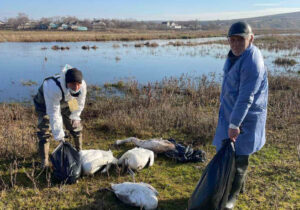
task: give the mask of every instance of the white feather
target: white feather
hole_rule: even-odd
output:
[[[113,157],[113,155],[111,151],[95,150],[81,150],[80,153],[81,157],[81,161],[83,172],[85,175],[89,175],[93,174],[97,171],[104,166],[106,167],[101,171],[104,172],[105,172],[110,168],[111,164],[115,164],[117,163],[117,159]]]
[[[148,184],[144,183],[139,183],[123,182],[125,183],[117,184],[111,184],[111,186],[114,192],[119,199],[126,204],[138,207],[142,207],[146,209],[147,210],[156,209],[158,204],[158,200],[156,196],[158,195],[158,193],[155,188]]]
[[[147,164],[149,161],[149,166],[152,166],[154,163],[154,155],[153,151],[141,148],[136,148],[132,149],[123,154],[119,160],[118,159],[118,164],[120,165],[124,164],[131,169],[136,170],[140,170],[144,168]]]
[[[174,150],[175,150],[175,145],[169,141],[168,140],[158,139],[141,140],[137,138],[133,137],[128,138],[123,140],[118,140],[114,143],[117,145],[119,145],[131,142],[132,143],[139,147],[146,149],[148,149],[156,153],[163,153],[167,151]]]

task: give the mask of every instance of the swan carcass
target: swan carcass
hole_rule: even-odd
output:
[[[150,150],[156,153],[163,153],[171,150],[175,150],[175,145],[169,141],[168,140],[158,139],[141,140],[137,138],[133,137],[128,138],[123,140],[117,140],[115,144],[118,145],[131,142],[135,144],[137,146],[146,149]]]
[[[155,188],[150,185],[146,183],[142,183],[123,182],[125,183],[117,184],[111,184],[111,187],[117,197],[123,202],[129,205],[144,208],[147,210],[156,209],[158,204],[158,200],[156,196],[158,195],[158,193]]]
[[[136,170],[140,170],[144,168],[146,166],[152,166],[154,162],[154,155],[153,151],[141,148],[136,148],[129,150],[123,154],[119,160],[118,161],[118,165],[122,165],[129,168],[130,169]]]
[[[113,155],[111,151],[95,150],[82,150],[80,151],[82,167],[83,171],[83,174],[87,175],[91,175],[93,174],[100,169],[101,169],[101,172],[107,172],[112,164],[116,164],[117,163],[117,159],[113,157]]]

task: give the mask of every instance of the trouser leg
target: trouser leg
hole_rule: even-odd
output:
[[[233,209],[234,206],[238,195],[242,189],[245,181],[247,170],[249,163],[249,155],[238,155],[240,156],[236,156],[236,171],[232,186],[229,196],[228,201],[226,204],[226,209]]]
[[[79,131],[70,131],[71,134],[74,140],[76,150],[78,151],[82,150],[82,134],[81,130]]]
[[[67,110],[62,110],[63,121],[65,126],[68,131],[69,129],[70,134],[71,134],[74,141],[76,150],[78,151],[82,150],[82,128],[83,128],[81,124],[80,123],[77,127],[73,127],[72,122],[73,121],[69,119],[70,113],[69,109],[65,109]]]
[[[49,166],[49,150],[50,144],[49,139],[50,141],[51,133],[49,119],[48,115],[47,115],[44,113],[38,113],[38,130],[37,135],[39,140],[38,147],[39,153],[41,160],[42,167],[45,167]]]

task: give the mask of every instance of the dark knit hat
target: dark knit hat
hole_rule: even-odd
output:
[[[69,83],[75,82],[82,83],[82,77],[83,79],[82,72],[76,68],[74,68],[67,70],[67,71],[65,75],[65,78],[66,84]]]

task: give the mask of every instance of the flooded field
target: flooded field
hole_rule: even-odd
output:
[[[227,40],[224,38],[201,38],[189,40],[158,40],[123,42],[116,41],[104,42],[61,42],[57,43],[53,42],[40,43],[8,42],[0,43],[0,71],[2,80],[0,84],[0,102],[31,100],[31,95],[34,94],[44,78],[60,72],[60,70],[65,64],[69,64],[82,70],[86,81],[90,85],[103,85],[106,83],[112,83],[122,80],[136,80],[142,84],[158,81],[166,77],[178,77],[184,74],[195,76],[206,74],[215,73],[221,80],[222,69],[229,47],[223,44],[204,44],[208,42]],[[261,49],[265,59],[265,63],[269,71],[298,71],[300,64],[300,49],[296,47],[287,50]],[[274,62],[278,57],[292,59],[297,62],[293,66],[285,65],[278,66]]]

